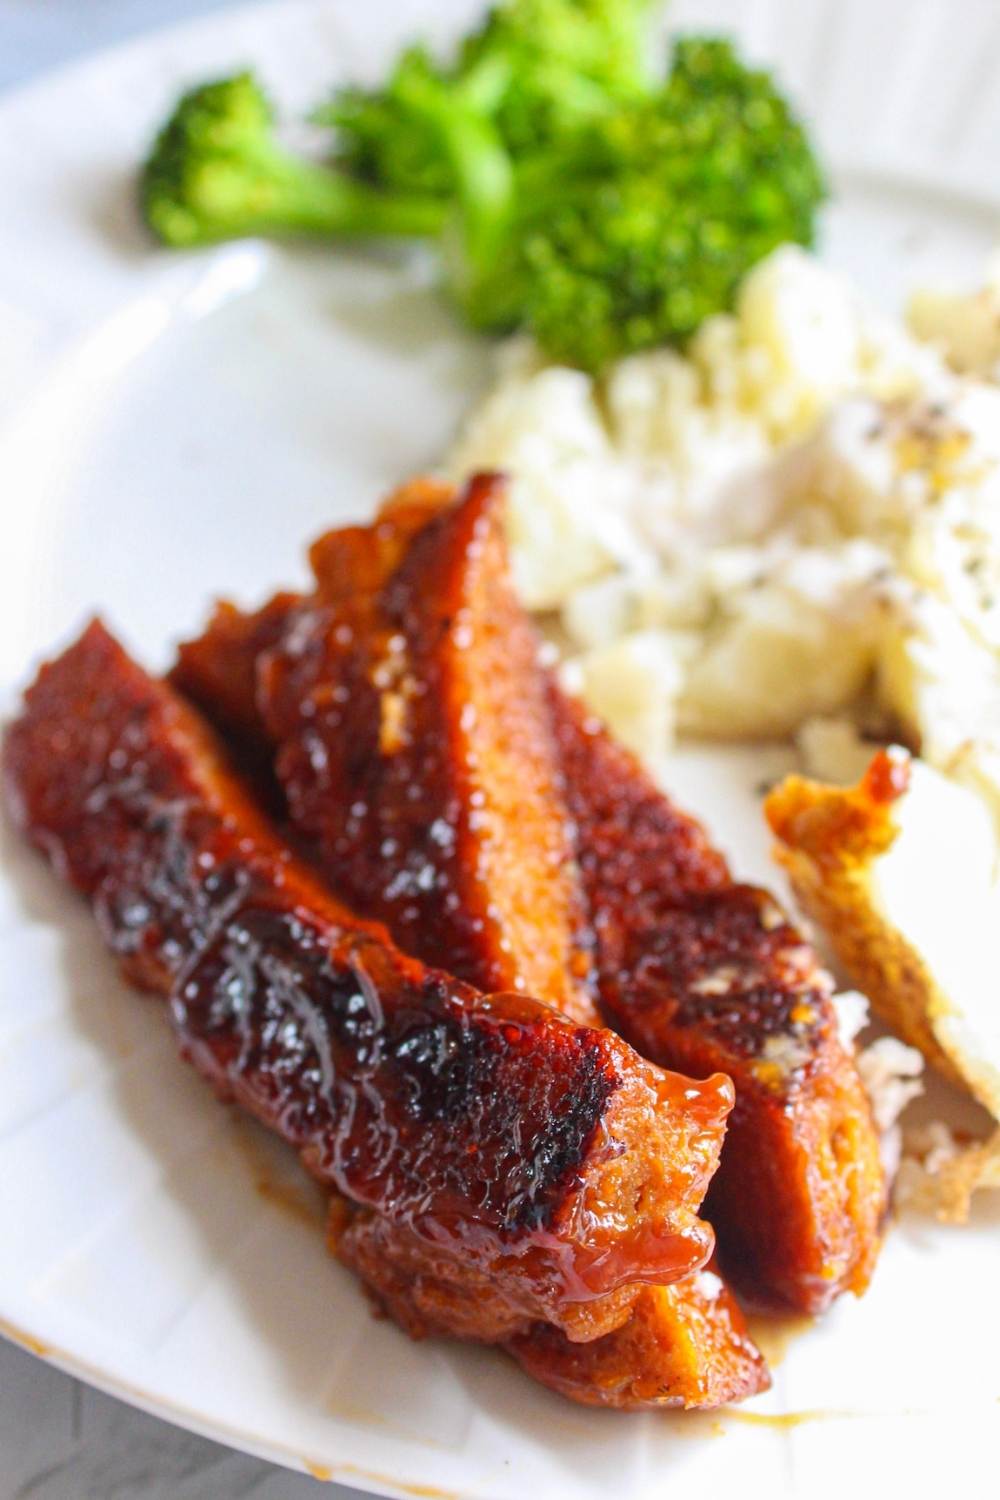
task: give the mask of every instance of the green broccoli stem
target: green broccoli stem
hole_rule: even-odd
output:
[[[383,193],[316,167],[309,174],[310,213],[303,215],[303,232],[365,237],[382,237],[435,238],[441,233],[446,217],[446,207],[437,199]],[[306,183],[302,182],[301,187],[305,193]]]
[[[508,56],[488,53],[468,68],[453,86],[455,91],[450,97],[463,109],[494,118],[510,88],[514,78],[511,62]]]
[[[445,241],[445,252],[450,264],[452,288],[470,321],[481,327],[506,326],[517,317],[510,303],[511,291],[502,270],[509,258],[512,226],[515,218],[515,169],[489,112],[501,98],[510,73],[493,59],[453,87],[432,78],[408,79],[400,92],[405,108],[435,132],[455,174],[457,202]]]
[[[224,158],[203,167],[217,205],[225,209],[226,237],[258,233],[299,234],[318,237],[367,236],[435,237],[442,229],[446,211],[438,200],[387,194],[264,143],[257,150],[244,152],[231,166]]]

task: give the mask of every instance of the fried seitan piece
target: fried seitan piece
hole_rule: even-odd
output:
[[[541,1322],[509,1339],[497,1334],[505,1349],[539,1382],[581,1404],[629,1409],[656,1408],[708,1409],[768,1390],[771,1382],[765,1361],[749,1335],[744,1316],[713,1262],[703,1270],[669,1285],[643,1286],[620,1327],[583,1342],[579,1326],[571,1337],[554,1325]],[[407,1231],[400,1231],[382,1216],[353,1209],[339,1198],[331,1204],[329,1243],[337,1257],[359,1276],[378,1308],[387,1313],[414,1339],[438,1332],[482,1341],[489,1332],[475,1300],[437,1275],[433,1255]]]
[[[790,775],[768,797],[764,810],[778,842],[776,852],[803,907],[824,931],[840,963],[890,1027],[925,1056],[947,1079],[974,1098],[1000,1122],[1000,1050],[996,1045],[990,955],[982,940],[997,912],[994,842],[984,809],[972,793],[896,748],[876,751],[857,786],[841,787]],[[921,1180],[910,1184],[910,1199],[954,1223],[966,1220],[975,1190],[1000,1184],[1000,1128],[986,1139],[954,1144],[953,1151],[936,1151]],[[962,958],[949,965],[934,938],[935,923]],[[942,891],[939,881],[941,861],[948,867],[949,889]],[[921,881],[933,896],[933,917],[922,895]],[[910,871],[912,883],[899,881],[902,870]]]
[[[910,758],[903,752],[877,751],[857,787],[833,787],[799,776],[788,776],[765,800],[765,814],[778,842],[776,856],[788,872],[799,902],[828,934],[837,958],[895,1032],[920,1050],[951,1081],[963,1089],[970,1087],[953,1052],[944,1045],[938,1022],[949,1014],[950,1004],[923,963],[892,928],[871,890],[876,862],[896,843],[901,830],[896,811],[910,786]],[[982,1103],[1000,1113],[1000,1092],[981,1098]]]
[[[407,482],[390,494],[382,504],[374,521],[367,524],[335,529],[321,535],[309,548],[309,564],[315,580],[317,596],[328,602],[374,595],[401,563],[412,540],[441,510],[453,504],[456,497],[454,485],[422,475]],[[488,478],[485,488],[492,489],[496,481]]]
[[[262,728],[256,708],[256,680],[258,663],[265,652],[279,643],[302,599],[297,593],[279,592],[259,610],[249,615],[226,601],[218,602],[206,633],[179,648],[178,661],[170,677],[176,687],[199,706],[200,691],[211,700],[205,707],[215,728],[245,755],[249,749],[270,761],[270,743]]]
[[[707,1201],[727,1272],[756,1300],[817,1314],[844,1290],[863,1291],[877,1255],[886,1196],[875,1128],[854,1061],[839,1042],[829,980],[802,936],[764,890],[736,883],[700,824],[671,804],[629,751],[615,742],[582,704],[565,696],[553,681],[550,699],[570,810],[577,826],[579,866],[593,915],[601,1006],[608,1021],[645,1056],[698,1077],[725,1069],[738,1090],[720,1167]]]
[[[669,1281],[699,1268],[712,1248],[712,1231],[695,1216],[718,1155],[733,1090],[724,1077],[699,1084],[659,1071],[608,1031],[572,1025],[547,1006],[521,995],[484,996],[400,953],[379,925],[362,921],[334,899],[280,840],[231,773],[209,729],[171,688],[148,677],[97,622],[74,646],[42,670],[3,741],[2,764],[7,799],[19,824],[63,876],[89,899],[107,942],[132,981],[167,996],[182,1051],[224,1097],[232,1097],[297,1148],[310,1171],[341,1194],[384,1215],[434,1248],[442,1276],[480,1303],[493,1335],[512,1336],[540,1319],[590,1338],[621,1324],[644,1282]]]
[[[257,675],[264,652],[280,644],[295,614],[306,601],[301,594],[281,591],[256,612],[245,612],[225,600],[218,603],[205,632],[180,646],[170,681],[202,710],[233,748],[263,750],[270,761],[274,747],[261,718],[257,695]],[[452,486],[427,478],[417,478],[387,497],[374,523],[341,528],[321,535],[309,550],[309,560],[316,582],[315,602],[332,604],[370,600],[400,563],[412,539],[455,494]]]

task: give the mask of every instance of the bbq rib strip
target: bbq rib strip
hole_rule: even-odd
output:
[[[638,764],[541,670],[519,664],[522,695],[526,676],[545,685],[547,728],[556,746],[558,785],[548,791],[576,825],[572,845],[593,933],[597,994],[606,1019],[654,1062],[698,1075],[729,1071],[737,1084],[737,1103],[710,1203],[728,1269],[756,1300],[816,1313],[844,1290],[863,1290],[877,1254],[886,1192],[870,1110],[852,1059],[838,1042],[828,979],[799,933],[764,891],[736,883],[699,824],[673,806]],[[401,507],[408,523],[401,528],[390,515],[370,529],[391,528],[393,545],[363,543],[357,530],[330,533],[312,548],[318,594],[288,607],[284,630],[274,629],[273,605],[246,617],[227,606],[203,639],[183,651],[177,680],[208,711],[243,692],[237,717],[243,734],[260,739],[269,734],[297,826],[317,840],[331,880],[349,876],[357,846],[336,839],[344,786],[352,786],[354,743],[345,720],[323,710],[323,698],[343,691],[342,656],[330,643],[336,618],[324,612],[323,596],[347,598],[352,568],[368,620],[391,608],[418,577],[415,559],[432,551],[451,560],[453,589],[463,598],[497,588],[487,569],[463,562],[460,538],[470,509],[487,503],[496,526],[497,482],[480,480],[443,515],[436,516],[448,492],[432,487],[429,524],[417,505]],[[405,867],[408,846],[395,838],[377,789],[386,785],[385,760],[420,755],[404,737],[390,755],[369,737],[364,769],[367,848],[377,850],[354,888],[379,891]],[[274,634],[252,670],[255,638],[266,618]],[[429,632],[421,650],[432,653],[443,637]],[[464,650],[474,658],[478,642],[473,631]],[[491,618],[483,603],[474,618]]]
[[[3,745],[7,797],[17,820],[65,878],[89,898],[108,944],[133,982],[167,995],[182,1050],[223,1096],[235,1099],[288,1140],[318,1178],[355,1202],[376,1210],[434,1249],[445,1272],[503,1310],[507,1337],[541,1319],[590,1338],[622,1322],[642,1283],[671,1280],[697,1269],[711,1249],[711,1231],[695,1217],[718,1154],[732,1088],[722,1077],[700,1084],[662,1073],[607,1031],[573,1026],[540,1002],[511,994],[486,997],[398,952],[380,926],[363,922],[332,898],[275,834],[228,769],[209,730],[169,687],[144,674],[98,623],[74,647],[41,671]]]
[[[257,707],[257,680],[263,654],[283,642],[293,618],[305,602],[301,595],[281,591],[253,615],[225,602],[218,603],[208,629],[198,638],[181,645],[171,679],[178,689],[201,707],[216,728],[224,734],[229,745],[263,754],[270,762],[274,749]],[[362,603],[373,595],[400,564],[412,539],[453,496],[453,488],[426,478],[409,482],[385,501],[373,523],[347,527],[321,535],[309,550],[309,562],[318,584],[315,599],[327,605]]]
[[[275,766],[295,828],[315,844],[326,872],[349,904],[384,922],[401,948],[487,992],[510,989],[541,996],[578,1020],[598,1021],[586,984],[590,961],[583,945],[584,913],[537,658],[539,640],[513,593],[506,564],[502,483],[490,475],[474,480],[457,506],[443,509],[399,500],[380,530],[333,532],[312,549],[318,596],[296,612],[293,625],[262,657],[255,692],[272,742],[278,747]]]
[[[700,1271],[667,1286],[643,1286],[621,1325],[591,1340],[569,1339],[564,1331],[544,1321],[502,1341],[506,1349],[534,1379],[582,1404],[634,1409],[641,1407],[709,1409],[765,1391],[771,1383],[765,1362],[749,1336],[743,1314],[713,1264]],[[400,1232],[381,1215],[354,1212],[335,1203],[331,1217],[330,1245],[341,1261],[359,1276],[379,1306],[415,1339],[440,1331],[486,1342],[498,1336],[479,1300],[437,1278],[432,1257],[408,1235]]]
[[[381,1308],[415,1339],[437,1332],[483,1341],[497,1340],[535,1379],[571,1399],[590,1405],[706,1409],[748,1397],[768,1388],[771,1382],[764,1360],[750,1338],[741,1311],[713,1266],[666,1286],[643,1286],[620,1324],[592,1339],[581,1340],[581,1327],[574,1328],[572,1340],[564,1330],[542,1321],[511,1337],[490,1323],[490,1305],[437,1275],[433,1256],[406,1231],[401,1232],[382,1215],[351,1211],[337,1202],[331,1214],[330,1245],[341,1261],[359,1276]]]
[[[630,1409],[642,1407],[710,1409],[763,1392],[772,1384],[763,1358],[749,1336],[743,1314],[714,1265],[669,1286],[644,1288],[623,1325],[590,1343],[572,1342],[551,1325],[537,1324],[528,1334],[518,1335],[505,1345],[526,1371],[547,1386],[582,1404]]]
[[[505,566],[501,483],[487,476],[473,482],[458,512],[441,507],[448,490],[425,480],[404,488],[374,525],[328,533],[310,549],[317,594],[303,601],[281,594],[253,618],[221,604],[206,635],[182,648],[173,678],[241,748],[277,745],[274,764],[296,831],[308,837],[338,894],[367,917],[383,921],[401,948],[485,991],[513,990],[540,995],[579,1021],[599,1021],[586,981],[585,917],[537,659],[538,640],[514,597]]]
[[[545,981],[565,1010],[598,1020],[582,983],[588,959],[573,942],[582,904],[535,638],[512,596],[505,566],[501,486],[485,479],[473,485],[457,510],[441,513],[450,491],[422,481],[404,488],[373,526],[328,533],[310,551],[318,593],[298,606],[281,596],[253,618],[222,604],[205,636],[183,648],[174,675],[241,745],[265,742],[259,704],[282,748],[277,761],[298,828],[313,835],[325,872],[366,916],[379,914],[422,961],[450,952],[476,983]],[[542,1383],[589,1405],[709,1407],[751,1395],[770,1384],[765,1364],[749,1338],[741,1312],[717,1274],[641,1291],[622,1327],[582,1346],[543,1322],[506,1347]],[[379,1215],[353,1214],[336,1204],[331,1217],[331,1246],[400,1324],[415,1338],[444,1331],[480,1340],[499,1336],[479,1298],[456,1297],[422,1244]],[[409,877],[428,870],[424,891]]]
[[[765,890],[736,883],[700,823],[672,805],[627,749],[615,742],[579,701],[568,698],[552,681],[550,703],[571,812],[576,822],[581,876],[593,913],[600,1003],[607,1021],[648,1058],[698,1077],[720,1068],[732,1077],[738,1093],[720,1166],[704,1209],[717,1229],[723,1263],[739,1285],[758,1300],[817,1314],[844,1290],[864,1291],[877,1256],[886,1204],[885,1182],[870,1107],[852,1058],[839,1041],[830,980],[802,936]]]

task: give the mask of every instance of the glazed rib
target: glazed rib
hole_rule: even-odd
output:
[[[257,678],[263,655],[282,642],[296,613],[308,602],[300,595],[282,591],[255,613],[245,613],[226,601],[218,603],[208,627],[200,637],[181,645],[171,679],[176,687],[201,708],[233,748],[263,751],[270,762],[274,747],[262,721],[257,699]],[[309,550],[309,561],[317,584],[314,602],[332,605],[368,600],[400,563],[411,540],[453,496],[453,488],[430,479],[416,479],[390,495],[372,524],[347,527],[321,535]]]
[[[540,1318],[572,1331],[580,1316],[589,1337],[621,1323],[642,1282],[670,1280],[698,1268],[711,1249],[711,1232],[695,1216],[717,1157],[732,1088],[721,1077],[699,1086],[649,1066],[610,1032],[572,1026],[540,1002],[512,995],[487,998],[399,953],[380,926],[362,921],[334,900],[273,832],[226,766],[208,729],[170,688],[144,674],[96,622],[73,648],[42,670],[4,741],[3,768],[8,799],[18,821],[63,876],[89,898],[107,942],[132,981],[167,996],[182,1050],[223,1096],[232,1097],[293,1144],[316,1177],[357,1203],[371,1207],[434,1247],[456,1285],[466,1277],[505,1312],[508,1336]]]
[[[771,1383],[765,1362],[749,1335],[743,1314],[713,1261],[705,1269],[669,1286],[643,1288],[626,1321],[618,1328],[589,1343],[573,1342],[552,1325],[539,1324],[527,1334],[517,1335],[505,1346],[524,1369],[546,1386],[582,1404],[627,1409],[646,1408],[704,1410],[739,1401],[768,1389]]]
[[[458,505],[442,509],[447,487],[420,480],[398,492],[373,526],[345,528],[320,538],[310,551],[317,593],[298,602],[282,594],[252,617],[221,604],[204,636],[182,647],[172,680],[239,743],[260,745],[262,730],[275,748],[275,767],[296,830],[309,838],[326,874],[346,902],[385,923],[400,947],[486,991],[507,990],[538,994],[579,1021],[599,1020],[588,990],[584,916],[536,656],[539,641],[513,596],[505,567],[501,483],[487,475],[474,481]]]
[[[599,1000],[606,1019],[640,1051],[658,1063],[700,1076],[724,1070],[737,1082],[737,1104],[707,1210],[715,1220],[727,1268],[757,1301],[817,1313],[844,1290],[863,1290],[877,1255],[886,1191],[870,1109],[852,1060],[838,1041],[828,979],[800,934],[764,891],[736,883],[699,824],[672,805],[635,760],[550,681],[547,713],[557,745],[562,797],[576,826],[574,845],[593,931]],[[210,629],[201,649],[213,671],[188,670],[184,686],[208,706],[239,674],[232,643]],[[333,532],[319,544],[328,558],[343,558],[338,577],[347,578],[357,531],[346,549]],[[255,694],[242,703],[245,731],[261,734],[260,656]],[[250,655],[256,617],[243,617],[241,651]],[[384,574],[371,568],[362,580],[369,593]],[[332,733],[323,753],[346,754]],[[405,551],[398,533],[390,562],[397,563]]]
[[[510,619],[517,619],[507,583],[496,485],[478,485],[456,506],[441,515],[438,493],[431,520],[412,506],[403,507],[413,534],[427,528],[407,552],[395,499],[395,524],[381,517],[365,539],[356,527],[325,536],[310,552],[324,597],[352,601],[350,616],[339,610],[335,626],[314,602],[288,612],[284,643],[274,636],[255,673],[248,665],[273,618],[272,607],[244,619],[224,605],[201,640],[183,649],[175,678],[207,706],[230,704],[244,687],[238,720],[243,735],[260,736],[259,707],[271,703],[271,731],[297,734],[291,802],[299,827],[321,836],[326,870],[343,880],[345,859],[353,877],[349,890],[367,911],[386,912],[379,895],[405,869],[412,838],[399,835],[394,760],[426,752],[426,722],[406,731],[404,749],[381,747],[374,729],[358,737],[358,705],[367,698],[369,724],[379,724],[379,674],[370,669],[378,654],[370,635],[407,624],[408,657],[432,683],[454,670],[450,632],[435,623],[442,610],[455,619],[450,600],[464,599],[462,670],[478,684],[458,697],[460,705],[499,691],[531,713],[537,726],[531,742],[535,766],[544,756],[550,766],[538,796],[551,825],[565,829],[566,816],[534,641],[512,650]],[[769,1376],[733,1298],[718,1275],[686,1278],[676,1289],[644,1288],[621,1328],[579,1348],[552,1326],[539,1323],[509,1350],[541,1382],[588,1404],[704,1407],[735,1400],[768,1387]],[[335,1213],[332,1241],[340,1258],[358,1273],[380,1303],[414,1337],[445,1330],[487,1340],[498,1335],[474,1299],[458,1305],[424,1246],[378,1216]],[[494,907],[505,963],[526,970],[536,953],[551,950],[550,902],[538,899],[538,867],[521,862],[523,807],[531,778],[515,774],[491,744],[508,729],[501,714],[481,715],[474,783],[488,793],[494,812],[492,865],[509,860],[509,900]],[[418,810],[426,820],[441,809],[440,780],[455,784],[454,736],[446,741],[435,779],[422,779]],[[361,799],[368,809],[368,858],[359,863],[356,842],[333,843],[343,810]],[[427,959],[441,940],[441,919],[412,922],[407,936],[417,957]],[[352,677],[344,673],[344,654],[329,642],[350,617],[350,658],[365,665]],[[381,695],[398,691],[399,676],[381,675]],[[331,714],[326,707],[337,688],[349,709]],[[556,867],[577,900],[575,868]],[[302,686],[321,701],[319,713],[303,708]],[[318,719],[321,775],[317,775],[312,730]],[[432,706],[438,724],[447,705],[439,694]],[[289,786],[286,740],[278,757]],[[479,533],[479,549],[470,556],[469,538]],[[461,876],[447,888],[470,889]],[[285,694],[284,717],[272,707]],[[506,810],[497,794],[514,793]],[[454,795],[460,809],[467,785]],[[513,907],[519,920],[503,920]]]
[[[539,1382],[581,1404],[627,1409],[658,1408],[708,1409],[765,1391],[771,1381],[763,1358],[750,1337],[743,1314],[714,1264],[669,1286],[643,1286],[621,1325],[587,1342],[545,1322],[501,1341],[508,1352]],[[378,1304],[413,1338],[440,1332],[486,1341],[497,1336],[474,1297],[455,1296],[454,1288],[439,1276],[425,1248],[377,1214],[347,1212],[336,1203],[331,1214],[331,1248],[361,1279]]]
[[[370,531],[375,557],[366,561],[357,528],[331,534],[312,549],[319,596],[297,610],[292,628],[260,659],[256,698],[276,750],[275,766],[295,828],[312,841],[331,880],[349,903],[385,923],[400,947],[486,991],[513,990],[539,995],[580,1021],[598,1020],[585,984],[590,962],[583,944],[584,915],[537,659],[539,640],[514,596],[506,568],[501,481],[484,475],[455,503],[427,519],[413,504],[406,511],[411,540],[397,523],[391,547]]]
[[[844,1290],[863,1291],[877,1255],[886,1199],[876,1133],[855,1064],[839,1041],[829,981],[805,940],[764,890],[734,883],[722,855],[713,848],[702,826],[668,801],[629,752],[616,743],[580,703],[566,697],[552,681],[550,699],[570,810],[576,822],[581,876],[593,911],[601,1005],[607,1020],[647,1058],[698,1076],[721,1069],[733,1078],[737,1093],[722,1160],[704,1210],[715,1224],[725,1269],[757,1300],[816,1314]]]

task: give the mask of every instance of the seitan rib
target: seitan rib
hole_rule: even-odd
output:
[[[388,1216],[434,1248],[458,1285],[466,1274],[506,1311],[509,1334],[540,1318],[571,1330],[582,1315],[587,1337],[621,1322],[641,1283],[670,1280],[699,1267],[711,1249],[711,1232],[695,1216],[716,1161],[732,1093],[725,1078],[696,1085],[646,1064],[610,1032],[573,1026],[536,1000],[508,995],[486,997],[398,952],[380,926],[362,921],[336,902],[278,838],[232,776],[206,727],[166,684],[150,679],[96,622],[74,647],[42,670],[4,741],[3,766],[8,800],[20,824],[64,876],[89,898],[108,943],[133,981],[167,995],[182,1049],[221,1094],[234,1098],[293,1144],[320,1181]]]
[[[844,1290],[863,1290],[877,1255],[886,1194],[874,1125],[853,1060],[838,1041],[829,983],[806,942],[766,892],[736,883],[699,823],[673,806],[634,758],[550,680],[549,711],[558,746],[562,788],[576,827],[575,846],[593,931],[599,994],[605,1016],[637,1049],[660,1064],[700,1075],[718,1070],[730,1073],[737,1085],[737,1103],[709,1203],[727,1265],[756,1300],[816,1313]],[[216,642],[215,680],[191,672],[188,684],[203,702],[234,675],[226,663],[226,642]],[[260,727],[260,659],[257,700],[243,703],[245,722]],[[341,533],[332,533],[319,544],[328,559],[339,554]],[[256,616],[243,623],[244,650],[249,652]],[[382,576],[376,567],[364,582],[369,592]],[[397,533],[391,563],[406,551]]]
[[[737,1097],[720,1166],[706,1204],[727,1270],[755,1299],[816,1314],[844,1290],[863,1291],[877,1255],[886,1200],[878,1143],[868,1102],[852,1058],[839,1041],[830,983],[810,947],[767,892],[735,882],[700,824],[670,803],[628,750],[617,744],[579,702],[566,698],[553,681],[550,698],[571,812],[576,822],[582,879],[593,913],[601,1004],[608,1021],[646,1057],[696,1076],[723,1069],[735,1082]]]
[[[209,709],[232,702],[234,685],[253,683],[238,716],[243,735],[261,734],[260,707],[269,707],[272,733],[289,735],[278,757],[298,827],[321,837],[325,867],[368,911],[387,912],[380,893],[405,870],[414,839],[396,822],[400,797],[427,742],[427,715],[403,718],[404,746],[389,750],[378,743],[379,698],[397,691],[403,675],[372,671],[386,633],[404,628],[408,667],[425,682],[459,675],[458,703],[481,702],[488,693],[505,693],[531,731],[535,791],[550,827],[565,830],[566,811],[549,728],[544,679],[537,668],[537,647],[509,595],[495,481],[483,481],[443,515],[439,489],[429,512],[404,501],[422,496],[422,483],[403,493],[368,533],[354,527],[326,535],[310,552],[323,600],[351,604],[331,615],[316,601],[304,602],[254,674],[248,666],[270,611],[243,620],[225,605],[201,640],[183,648],[175,678]],[[734,1300],[718,1276],[687,1278],[678,1289],[644,1288],[623,1328],[581,1349],[568,1346],[564,1333],[541,1323],[510,1350],[542,1382],[590,1404],[710,1406],[767,1388],[769,1378]],[[551,900],[540,899],[538,862],[524,863],[524,805],[532,777],[510,771],[514,757],[497,755],[496,738],[511,740],[503,714],[487,711],[479,718],[474,783],[494,809],[492,867],[508,866],[506,901],[494,902],[494,933],[504,938],[503,959],[526,970],[539,952],[551,951]],[[447,1329],[480,1338],[495,1336],[474,1305],[464,1304],[468,1326],[424,1248],[378,1217],[357,1214],[348,1222],[335,1210],[333,1239],[339,1256],[360,1275],[384,1307],[415,1337]],[[435,777],[420,776],[421,799],[414,804],[418,832],[443,810],[440,783],[454,784],[467,761],[467,745],[456,756],[454,733],[440,752]],[[464,931],[435,913],[408,926],[411,948],[423,960],[440,951],[443,927],[461,944]],[[344,812],[363,801],[368,852],[358,859],[358,837],[342,839]],[[434,625],[443,612],[462,635],[457,670],[451,630]],[[431,698],[431,724],[447,719],[446,696]],[[558,873],[578,902],[575,868],[561,864]],[[470,889],[458,860],[459,878],[449,877],[448,889]],[[338,650],[333,640],[349,621],[349,634]],[[422,534],[407,552],[405,529]],[[469,782],[452,797],[460,810]],[[358,707],[370,728],[359,734]],[[361,668],[345,672],[345,658]]]
[[[508,1341],[506,1347],[527,1372],[552,1389],[584,1405],[629,1409],[644,1408],[703,1410],[745,1399],[768,1389],[771,1383],[764,1359],[750,1337],[742,1311],[713,1263],[703,1270],[668,1286],[644,1287],[624,1324],[590,1343],[573,1342],[551,1325],[542,1324]]]
[[[584,915],[537,659],[539,639],[515,599],[506,568],[500,480],[482,475],[456,503],[419,526],[396,565],[376,526],[369,534],[376,557],[366,565],[357,528],[329,535],[312,550],[319,597],[302,605],[284,636],[261,657],[256,698],[277,751],[275,765],[296,831],[313,840],[328,876],[350,904],[385,922],[400,947],[486,991],[506,989],[539,995],[580,1021],[598,1020],[586,984],[590,961],[583,942]],[[331,574],[345,583],[331,598]],[[357,587],[347,591],[353,564]]]

